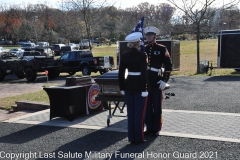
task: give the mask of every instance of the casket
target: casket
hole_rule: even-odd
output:
[[[95,81],[101,88],[101,93],[98,94],[109,95],[114,95],[118,96],[121,95],[118,82],[118,70],[112,70],[114,71],[110,71],[96,78],[95,77]]]
[[[101,93],[99,94],[108,95],[114,95],[118,96],[121,95],[119,87],[118,78],[118,70],[113,70],[115,71],[111,71],[104,74],[96,78],[95,81],[101,88]],[[170,88],[169,84],[166,84],[165,90]],[[128,74],[127,70],[126,69],[125,76],[126,78]]]
[[[89,85],[93,84],[92,78],[89,76],[85,76],[79,77],[74,76],[70,77],[66,77],[66,84],[64,85],[69,86],[84,85]]]
[[[108,72],[96,78],[95,77],[95,82],[99,85],[101,89],[100,93],[97,94],[99,95],[94,98],[97,100],[102,101],[106,101],[110,102],[108,105],[107,109],[109,110],[109,114],[107,118],[107,124],[109,127],[110,121],[110,119],[114,114],[117,108],[120,110],[120,113],[123,113],[124,107],[125,107],[125,96],[121,94],[119,87],[118,78],[118,70],[115,70]],[[113,113],[111,111],[111,101],[114,102],[115,106]],[[126,70],[125,75],[126,78],[128,74],[128,73]],[[123,101],[122,106],[119,106],[121,101],[122,103]],[[168,86],[164,89],[168,89],[169,88],[169,84]]]

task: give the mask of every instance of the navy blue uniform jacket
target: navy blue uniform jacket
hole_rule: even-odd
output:
[[[133,93],[140,92],[144,92],[148,89],[146,89],[147,85],[147,54],[143,52],[142,52],[135,48],[131,48],[129,51],[125,52],[121,55],[119,70],[118,75],[119,80],[119,84],[120,90],[124,90],[124,91]],[[139,72],[142,74],[140,75],[128,75],[128,76],[125,80],[125,69],[128,69],[128,72]]]
[[[148,55],[148,65],[149,69],[152,67],[157,69],[161,69],[161,67],[164,67],[165,69],[165,74],[167,70],[168,71],[171,72],[172,70],[172,63],[169,52],[168,51],[166,47],[166,46],[160,44],[154,43],[155,44],[150,44],[146,45],[145,50],[145,51]],[[160,85],[156,83],[160,80],[167,82],[169,78],[170,73],[167,75],[162,77],[157,74],[159,73],[149,70],[148,73],[148,79],[150,87],[151,88],[158,88],[159,86]]]

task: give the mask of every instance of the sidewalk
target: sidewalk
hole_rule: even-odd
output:
[[[0,122],[3,121],[18,117],[28,114],[33,113],[33,111],[26,111],[28,110],[24,111],[20,111],[12,113],[9,113],[9,111],[3,110],[0,109]]]
[[[163,128],[159,135],[178,137],[182,137],[200,139],[221,141],[232,142],[240,143],[240,128],[237,126],[240,126],[240,114],[232,113],[209,112],[197,111],[171,110],[165,109],[163,111]],[[117,111],[110,121],[110,125],[111,126],[107,127],[107,121],[108,111],[104,111],[90,115],[83,115],[78,117],[71,122],[63,118],[57,118],[49,120],[50,110],[49,109],[37,112],[25,115],[8,120],[3,122],[9,123],[32,124],[37,125],[58,126],[62,127],[81,128],[98,130],[102,130],[122,132],[127,132],[127,123],[126,112],[126,108],[123,114]]]

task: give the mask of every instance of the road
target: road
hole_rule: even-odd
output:
[[[38,75],[35,81],[33,82],[28,82],[26,78],[22,79],[19,79],[13,74],[9,75],[7,75],[4,80],[4,81],[1,82],[8,83],[45,83],[49,82],[54,83],[63,83],[65,80],[67,76],[58,76],[57,78],[53,79],[47,79],[47,76],[42,74],[43,75]]]

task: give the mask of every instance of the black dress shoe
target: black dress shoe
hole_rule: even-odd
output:
[[[154,136],[159,136],[159,132],[160,134],[159,130],[158,132],[152,132],[151,135]]]
[[[150,130],[146,130],[144,133],[144,135],[149,135],[153,132]]]
[[[145,143],[147,141],[145,140],[142,141],[133,143],[136,145],[139,145]]]
[[[133,145],[136,143],[132,141],[131,142],[130,140],[130,144]]]

